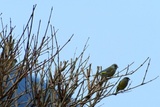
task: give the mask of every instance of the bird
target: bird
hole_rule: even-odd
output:
[[[17,61],[17,59],[14,59],[12,63],[12,67],[14,67],[16,65]]]
[[[115,95],[119,92],[117,91],[124,90],[125,89],[128,84],[128,83],[130,79],[131,78],[125,77],[119,82],[119,83],[116,90],[116,94]]]
[[[103,77],[108,78],[112,77],[115,73],[118,67],[118,65],[116,64],[112,64],[112,65],[98,73]]]

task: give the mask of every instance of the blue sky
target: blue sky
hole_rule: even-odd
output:
[[[112,64],[113,63],[117,63],[119,66],[118,70],[121,70],[125,67],[130,63],[134,61],[135,62],[131,69],[136,69],[147,57],[151,57],[151,63],[148,74],[147,79],[151,79],[159,75],[160,73],[159,63],[160,59],[160,48],[159,50],[160,42],[160,0],[78,0],[68,0],[64,1],[56,0],[47,0],[44,2],[36,0],[33,1],[29,0],[26,2],[19,0],[9,2],[5,1],[1,2],[0,13],[3,13],[2,17],[4,21],[4,23],[9,24],[10,17],[14,26],[16,24],[15,35],[20,35],[23,27],[26,23],[32,10],[33,5],[37,4],[35,15],[35,28],[33,32],[37,29],[36,25],[41,18],[42,22],[42,29],[46,27],[46,22],[47,22],[51,7],[53,7],[53,13],[51,23],[56,27],[54,28],[59,29],[58,34],[58,38],[62,44],[73,34],[75,35],[73,39],[63,51],[62,55],[62,59],[68,59],[73,57],[74,51],[77,47],[77,53],[81,51],[88,37],[90,37],[89,46],[86,52],[86,56],[90,54],[90,63],[92,63],[93,73],[98,65],[102,66],[104,68]],[[102,105],[102,107],[115,107],[119,106],[128,107],[137,107],[135,106],[142,107],[159,107],[160,91],[159,92],[160,87],[159,83],[160,79],[158,79],[146,85],[130,91],[130,92],[111,97],[106,98],[97,105]],[[134,85],[138,84],[141,80],[146,68],[147,64],[135,74],[130,77],[133,84]],[[66,52],[69,54],[66,57]]]

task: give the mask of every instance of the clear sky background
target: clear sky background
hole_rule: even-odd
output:
[[[136,69],[147,57],[151,57],[151,63],[147,77],[147,81],[148,80],[160,75],[160,0],[78,0],[49,0],[41,1],[35,0],[33,1],[29,0],[25,2],[21,0],[12,0],[8,1],[1,1],[0,12],[3,12],[2,16],[4,24],[9,24],[10,18],[12,19],[12,24],[16,26],[15,32],[15,36],[22,34],[23,27],[26,23],[31,13],[33,5],[37,4],[35,15],[35,28],[33,32],[36,34],[37,24],[40,19],[42,20],[42,30],[46,27],[51,7],[53,7],[53,13],[51,23],[56,27],[54,28],[59,29],[58,34],[59,43],[63,44],[73,33],[75,35],[71,42],[67,45],[62,54],[62,60],[72,58],[74,53],[77,47],[77,54],[82,51],[82,49],[88,37],[90,37],[89,46],[86,52],[86,56],[90,55],[90,59],[89,62],[92,63],[93,73],[98,65],[102,66],[104,68],[109,66],[113,63],[117,63],[119,67],[118,71],[123,69],[130,63],[134,61],[135,62],[131,69],[132,70]],[[96,106],[102,105],[102,107],[160,107],[159,101],[160,97],[160,77],[158,79],[146,85],[130,91],[126,93],[113,96],[104,99]],[[145,71],[147,64],[144,65],[138,72],[130,77],[132,82],[133,86],[137,84],[141,81]]]

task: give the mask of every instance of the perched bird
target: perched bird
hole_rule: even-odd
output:
[[[119,92],[117,91],[124,90],[125,89],[128,84],[128,83],[130,79],[128,77],[124,77],[119,83],[116,90],[116,94],[115,95]]]
[[[105,78],[109,77],[112,77],[115,73],[118,67],[118,65],[116,64],[112,64],[111,66],[105,69],[98,73],[103,77],[107,77]]]
[[[16,65],[17,61],[17,59],[14,59],[12,63],[12,67],[14,67]]]

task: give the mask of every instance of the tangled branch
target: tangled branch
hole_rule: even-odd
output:
[[[15,28],[14,26],[13,28],[10,20],[10,29],[8,34],[7,25],[4,27],[3,21],[1,17],[2,30],[0,33],[0,52],[1,50],[0,59],[0,105],[5,106],[14,106],[16,107],[21,106],[54,107],[85,107],[83,106],[93,107],[97,104],[103,99],[112,95],[115,95],[115,89],[121,78],[127,76],[133,75],[143,66],[147,63],[148,64],[143,76],[142,80],[135,87],[130,83],[128,87],[124,90],[118,92],[118,94],[131,90],[144,85],[158,78],[158,77],[146,81],[146,78],[150,64],[151,59],[149,57],[138,67],[134,70],[130,71],[130,67],[134,64],[134,62],[130,64],[121,71],[117,72],[114,76],[106,80],[99,75],[91,75],[92,73],[96,74],[101,71],[100,67],[98,66],[96,71],[92,70],[92,65],[89,61],[90,55],[86,59],[84,56],[85,52],[88,47],[88,43],[89,37],[86,42],[81,53],[76,57],[75,55],[73,58],[64,60],[62,61],[59,56],[62,51],[71,40],[75,36],[73,35],[60,47],[57,37],[57,30],[50,24],[53,8],[51,10],[48,21],[45,31],[44,35],[40,34],[41,19],[39,22],[38,29],[36,35],[32,33],[34,15],[36,6],[34,4],[32,12],[26,25],[19,39],[13,37],[13,31]],[[50,36],[47,36],[49,31],[50,29]],[[42,40],[37,39],[42,36]]]

